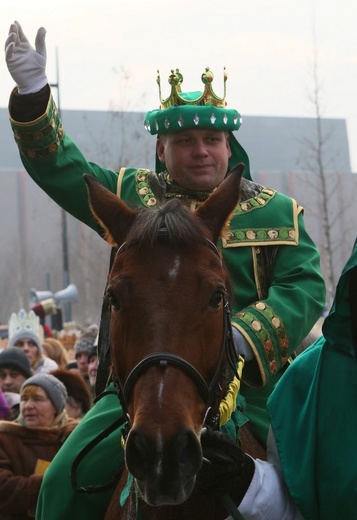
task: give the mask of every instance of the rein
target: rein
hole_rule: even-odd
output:
[[[149,366],[156,365],[164,369],[169,365],[173,365],[179,368],[193,380],[206,404],[207,408],[203,425],[209,426],[215,429],[219,428],[219,413],[217,407],[218,396],[221,389],[219,380],[222,375],[222,370],[225,354],[229,364],[235,376],[239,378],[236,367],[237,355],[234,346],[232,328],[230,318],[230,310],[227,296],[224,292],[223,297],[223,336],[220,357],[214,374],[208,385],[205,380],[196,368],[183,358],[175,354],[164,352],[156,352],[145,357],[132,369],[125,381],[122,381],[118,374],[115,374],[115,383],[118,388],[118,396],[124,412],[128,419],[128,426],[125,430],[124,436],[126,437],[131,427],[127,404],[134,384],[142,372],[144,372]],[[197,240],[203,245],[211,250],[221,259],[221,256],[217,247],[212,241],[206,238],[201,237]],[[124,242],[118,250],[116,257],[139,242],[135,241]],[[168,232],[166,228],[161,228],[158,232],[158,237],[168,237]]]

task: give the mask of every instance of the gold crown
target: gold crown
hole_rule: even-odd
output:
[[[164,100],[161,95],[161,85],[159,71],[158,72],[157,81],[159,88],[159,95],[161,104],[161,108],[165,109],[175,105],[209,105],[221,108],[227,107],[225,99],[226,95],[226,88],[227,74],[224,66],[224,94],[222,98],[218,97],[213,91],[212,84],[214,77],[213,73],[210,71],[209,67],[206,67],[205,71],[201,76],[202,83],[204,84],[204,89],[201,95],[196,98],[191,99],[190,94],[182,95],[181,86],[184,78],[177,68],[175,72],[173,68],[168,78],[168,82],[171,86],[171,92],[169,97]]]

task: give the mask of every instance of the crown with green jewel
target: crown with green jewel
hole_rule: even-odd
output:
[[[241,116],[235,109],[227,109],[226,96],[226,88],[227,74],[224,67],[224,92],[223,97],[216,96],[212,86],[214,76],[208,66],[205,71],[201,76],[201,80],[204,86],[203,91],[189,92],[182,92],[183,76],[178,69],[172,70],[168,78],[168,82],[171,87],[170,95],[166,99],[162,99],[160,75],[158,71],[157,81],[159,88],[159,95],[161,105],[159,109],[148,112],[145,117],[144,123],[146,130],[153,135],[158,134],[176,133],[182,130],[192,128],[222,130],[229,131],[238,130],[241,124]]]

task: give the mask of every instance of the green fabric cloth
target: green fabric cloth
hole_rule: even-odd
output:
[[[302,514],[306,520],[355,520],[357,499],[357,450],[355,446],[355,437],[357,430],[356,400],[357,396],[357,338],[352,335],[353,324],[357,319],[357,315],[351,316],[349,300],[349,287],[352,269],[356,277],[357,261],[357,241],[337,286],[334,304],[323,326],[323,335],[294,361],[282,378],[268,401],[268,408],[282,466],[284,477],[290,492]],[[353,295],[355,303],[357,296],[356,285]]]

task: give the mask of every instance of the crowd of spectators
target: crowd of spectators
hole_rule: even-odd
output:
[[[2,341],[0,347],[0,518],[8,520],[27,520],[34,517],[38,495],[44,473],[63,443],[93,405],[94,391],[98,361],[97,346],[98,327],[94,325],[81,329],[77,328],[71,338],[62,331],[53,331],[48,327],[43,327],[38,316],[31,310],[27,312],[23,309],[11,315],[7,326],[2,326]]]

